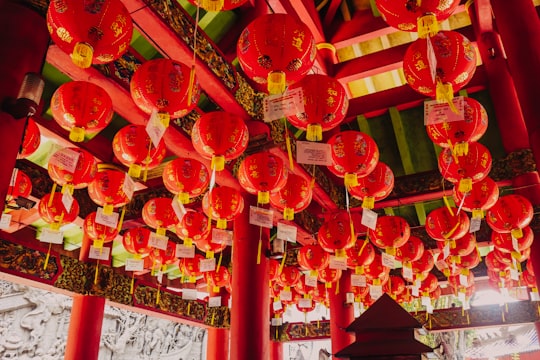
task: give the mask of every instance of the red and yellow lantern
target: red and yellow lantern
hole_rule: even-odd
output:
[[[152,232],[148,229],[143,227],[138,227],[132,228],[124,232],[122,240],[122,243],[125,249],[131,254],[140,256],[148,254],[151,252],[152,248],[150,245],[150,237]]]
[[[214,187],[211,191],[207,192],[203,198],[202,203],[203,210],[208,217],[217,221],[217,228],[224,229],[227,227],[227,221],[232,221],[243,211],[244,205],[244,201],[242,195],[236,189],[225,186],[218,187]]]
[[[70,210],[67,210],[62,200],[63,194],[57,192],[47,194],[41,198],[38,207],[38,212],[41,218],[47,223],[51,224],[51,228],[58,230],[61,226],[74,222],[78,216],[80,209],[79,205],[76,199],[73,200]]]
[[[176,224],[176,233],[180,238],[184,240],[184,244],[190,246],[192,241],[197,241],[203,238],[207,238],[210,234],[210,228],[208,224],[209,219],[203,213],[191,209],[187,209],[186,213],[182,217]]]
[[[531,203],[525,196],[514,194],[501,196],[493,207],[489,209],[486,215],[486,220],[491,229],[497,232],[503,233],[507,233],[511,232],[515,238],[519,238],[523,236],[522,229],[531,223],[533,216],[533,208]]]
[[[404,245],[408,240],[410,236],[410,226],[404,218],[399,216],[383,216],[378,218],[375,229],[368,229],[369,238],[374,245],[382,249],[384,249],[390,254],[395,255],[395,249]]]
[[[97,162],[93,155],[87,151],[79,148],[71,147],[58,150],[51,157],[48,164],[48,173],[52,180],[57,184],[61,185],[63,189],[68,189],[72,193],[74,189],[86,188],[95,177],[97,172]],[[76,160],[76,164],[73,170],[69,169],[63,164],[63,160],[70,157]]]
[[[160,197],[158,198],[152,198],[146,202],[142,209],[142,217],[147,226],[156,229],[156,233],[160,235],[165,235],[167,229],[174,227],[178,223],[178,219],[172,205],[172,198]]]
[[[299,250],[297,254],[297,259],[299,266],[306,270],[318,271],[325,268],[329,265],[330,257],[328,253],[321,246],[317,245],[303,245]]]
[[[162,175],[164,186],[172,193],[178,196],[178,198],[183,204],[187,204],[190,198],[200,196],[207,188],[210,181],[210,177],[206,166],[199,161],[194,159],[179,157],[167,163],[164,168]]]
[[[39,128],[36,123],[32,118],[28,118],[22,142],[20,151],[18,155],[21,158],[25,158],[29,156],[35,152],[38,148],[41,142],[41,137]]]
[[[264,151],[247,156],[241,163],[238,172],[238,179],[241,186],[249,193],[258,195],[258,204],[267,204],[270,200],[270,192],[278,192],[285,186],[287,179],[287,172],[282,159],[268,152]]]
[[[489,177],[487,177],[482,180],[472,183],[471,190],[465,193],[458,191],[458,187],[454,187],[453,194],[455,203],[461,205],[461,209],[470,212],[483,214],[483,212],[494,206],[499,197],[499,188],[495,181]]]
[[[430,212],[426,217],[425,226],[427,234],[434,239],[438,241],[444,241],[450,239],[456,239],[461,238],[467,234],[470,224],[470,220],[465,212],[458,212],[456,208],[452,207],[440,207]]]
[[[106,168],[99,169],[94,179],[88,186],[88,193],[91,199],[98,205],[103,207],[104,214],[111,214],[114,208],[119,208],[129,203],[130,199],[127,192],[126,194],[125,183],[127,174],[119,170]]]
[[[358,185],[350,187],[349,191],[352,197],[356,198],[363,201],[362,207],[372,209],[374,206],[374,202],[384,199],[391,194],[394,186],[394,174],[390,167],[384,163],[379,161],[373,171],[367,175],[358,179]]]
[[[286,220],[294,220],[294,214],[304,210],[310,205],[313,194],[312,188],[310,183],[306,178],[289,172],[285,185],[278,191],[274,192],[270,192],[270,201],[271,205],[280,210],[283,211],[283,218]]]
[[[92,240],[101,242],[101,244],[111,242],[115,239],[118,234],[118,229],[115,227],[110,227],[96,222],[96,218],[97,212],[92,212],[86,216],[83,225],[83,229],[85,234]]]

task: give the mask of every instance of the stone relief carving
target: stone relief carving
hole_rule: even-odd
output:
[[[72,303],[72,299],[67,296],[0,280],[0,360],[9,359],[35,359],[46,360],[63,359],[66,343]],[[157,318],[107,305],[103,322],[100,346],[99,360],[168,359],[181,360],[203,360],[205,353],[202,343],[207,333],[205,329]]]

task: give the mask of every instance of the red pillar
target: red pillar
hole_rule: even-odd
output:
[[[354,320],[354,309],[352,304],[346,304],[346,293],[350,291],[350,275],[349,271],[344,271],[339,281],[339,292],[336,294],[335,284],[333,288],[328,289],[328,294],[330,306],[330,329],[332,353],[334,354],[354,342],[355,338],[354,334],[346,332],[345,330]]]
[[[263,229],[262,234],[263,247],[262,248],[261,263],[257,264],[258,245],[260,228],[249,224],[249,211],[250,205],[256,206],[256,197],[251,195],[244,195],[245,210],[234,222],[234,232],[232,266],[232,301],[230,334],[231,338],[231,347],[230,358],[236,360],[268,359],[270,343],[270,311],[268,261],[264,255],[268,246],[269,236],[269,229]]]
[[[0,36],[1,40],[0,53],[0,105],[9,100],[16,98],[26,73],[31,72],[40,73],[49,42],[49,35],[44,17],[27,7],[15,2],[4,0],[0,0]],[[22,140],[25,123],[24,119],[15,119],[7,113],[0,110],[0,142],[2,146],[2,165],[0,169],[0,198],[5,199],[12,173]]]
[[[270,360],[283,360],[283,343],[278,341],[271,341],[271,355]]]
[[[97,360],[99,352],[101,332],[105,306],[105,298],[96,296],[75,294],[73,297],[73,301],[66,348],[64,360]],[[82,241],[82,245],[79,256],[79,261],[88,261],[88,257],[91,241],[85,236]]]
[[[229,329],[223,328],[216,328],[212,327],[207,329],[207,360],[229,360]],[[219,293],[214,293],[210,290],[210,296],[221,296],[221,306],[227,306],[228,304],[229,294],[223,290]]]

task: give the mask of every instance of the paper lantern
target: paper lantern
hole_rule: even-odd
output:
[[[70,55],[73,63],[82,68],[87,68],[94,64],[101,64],[108,63],[118,58],[128,50],[133,32],[133,25],[129,12],[120,0],[113,0],[90,2],[75,0],[66,0],[64,1],[54,1],[48,8],[46,19],[49,32],[54,43],[64,52]]]
[[[163,265],[168,265],[172,264],[177,261],[176,254],[176,243],[169,240],[165,249],[152,248],[151,253],[150,251],[149,256],[153,263]]]
[[[215,253],[219,253],[223,251],[227,246],[227,242],[215,242],[213,241],[211,232],[208,232],[208,235],[199,237],[193,240],[196,246],[200,251],[205,252],[207,257],[213,257],[212,255]]]
[[[156,148],[146,130],[146,127],[142,125],[127,125],[119,130],[115,135],[112,142],[113,153],[118,161],[129,168],[128,175],[135,177],[141,177],[141,170],[147,171],[155,168],[162,162],[166,155],[167,150],[163,141],[160,141]]]
[[[372,209],[374,206],[374,202],[384,199],[391,194],[394,186],[394,174],[390,167],[384,163],[379,161],[372,172],[365,176],[357,179],[358,185],[349,188],[350,195],[355,198],[363,201],[362,207]]]
[[[63,195],[57,191],[53,193],[49,193],[42,197],[38,206],[38,213],[43,220],[51,225],[51,227],[57,230],[62,226],[74,222],[78,216],[80,209],[79,205],[76,199],[73,200],[70,210],[67,210],[62,200]]]
[[[150,199],[145,203],[142,209],[142,217],[147,226],[156,229],[156,233],[160,235],[165,235],[166,230],[172,228],[178,223],[178,219],[172,205],[172,198],[159,197]]]
[[[463,237],[454,239],[455,240],[437,241],[436,243],[438,248],[442,251],[448,245],[448,254],[452,256],[464,256],[469,254],[476,249],[477,242],[474,234],[467,232]]]
[[[371,264],[375,258],[376,251],[372,244],[367,240],[363,241],[355,241],[354,245],[346,250],[347,260],[347,267],[353,269]]]
[[[231,275],[227,267],[221,266],[213,271],[204,272],[204,276],[206,280],[208,285],[212,287],[225,287],[231,285]]]
[[[395,256],[396,260],[403,262],[410,262],[418,260],[422,255],[424,251],[424,244],[420,238],[411,235],[407,241],[400,247],[396,248],[396,252]]]
[[[529,226],[526,226],[521,229],[522,231],[522,236],[514,241],[516,246],[515,248],[511,233],[500,233],[492,230],[491,237],[491,241],[493,245],[497,249],[502,252],[510,252],[510,253],[514,251],[521,252],[531,247],[534,239],[534,234]]]
[[[240,185],[248,192],[252,194],[257,194],[258,198],[257,202],[260,204],[267,204],[270,200],[270,192],[278,192],[285,186],[287,179],[287,171],[281,158],[268,152],[264,151],[250,155],[244,158],[239,167],[237,175]]]
[[[202,272],[200,270],[200,262],[205,259],[203,255],[197,254],[192,258],[182,258],[179,263],[179,267],[183,274],[191,278],[191,280],[195,280],[194,278],[202,275]]]
[[[103,207],[104,214],[111,214],[114,208],[118,208],[123,206],[130,202],[129,192],[125,185],[127,174],[119,170],[104,168],[99,169],[94,179],[88,186],[88,193],[91,199],[98,205]]]
[[[179,157],[167,163],[163,170],[162,177],[164,185],[171,193],[178,195],[178,199],[184,204],[188,203],[190,198],[200,196],[207,188],[210,181],[210,177],[206,166],[199,161],[194,159]]]
[[[390,269],[384,266],[382,262],[382,256],[378,252],[375,256],[374,260],[363,268],[364,274],[368,280],[372,280],[377,279],[380,281],[386,278],[389,274]]]
[[[302,89],[304,102],[304,111],[287,117],[289,121],[293,126],[306,131],[306,139],[310,141],[321,141],[323,132],[333,129],[343,121],[346,115],[348,108],[348,100],[345,89],[338,81],[326,75],[318,74],[310,74],[288,88],[288,92],[297,89]]]
[[[102,241],[104,243],[112,242],[118,234],[118,229],[115,227],[110,227],[96,222],[96,218],[97,212],[92,212],[86,216],[83,225],[83,231],[90,239]]]
[[[496,273],[500,273],[510,268],[510,264],[501,262],[500,260],[495,257],[494,249],[485,256],[485,262],[488,269],[488,276],[489,274],[489,270],[490,270]]]
[[[259,16],[246,27],[240,35],[237,45],[237,56],[242,69],[249,78],[260,84],[266,84],[269,94],[279,94],[284,92],[287,84],[291,84],[303,78],[313,66],[316,54],[315,40],[308,27],[290,15],[282,13],[275,13]]]
[[[526,286],[530,288],[537,288],[536,276],[526,269],[521,273],[521,279],[522,281],[525,285]]]
[[[269,280],[272,281],[276,280],[280,267],[280,262],[274,259],[270,259],[272,258],[268,259],[268,266]]]
[[[511,194],[509,195],[501,196],[495,204],[494,206],[489,209],[486,215],[486,220],[491,229],[498,232],[503,233],[511,232],[514,237],[518,238],[522,237],[522,233],[521,229],[529,225],[533,217],[533,208],[531,203],[526,197],[515,194]]]
[[[438,31],[438,22],[448,19],[460,4],[460,0],[424,0],[420,1],[400,0],[376,0],[375,4],[382,17],[388,25],[400,30],[409,32],[418,31],[420,37],[431,36],[435,35]]]
[[[132,228],[125,231],[122,238],[122,243],[125,249],[130,253],[136,255],[142,255],[149,254],[151,250],[150,241],[151,232],[149,229],[142,227],[135,227],[137,228]]]
[[[395,254],[395,249],[404,245],[408,240],[410,236],[410,226],[404,218],[399,216],[383,216],[378,218],[375,230],[368,229],[369,238],[374,245],[382,249],[391,250],[392,254]]]
[[[393,297],[395,297],[405,291],[406,287],[405,282],[402,277],[394,275],[390,275],[388,280],[383,286],[383,290],[384,292],[389,294]]]
[[[458,212],[456,208],[452,207],[444,207],[444,206],[431,211],[426,217],[425,226],[427,234],[434,239],[438,241],[444,241],[450,239],[457,239],[463,237],[469,231],[470,221],[465,212]]]
[[[481,103],[474,99],[469,97],[463,97],[463,120],[438,122],[433,124],[428,124],[426,127],[427,134],[434,143],[444,148],[452,148],[456,154],[462,154],[468,152],[468,143],[477,141],[483,136],[487,129],[488,125],[488,115]]]
[[[163,125],[168,126],[170,118],[178,118],[186,115],[195,108],[200,96],[200,89],[196,74],[193,74],[193,83],[190,85],[190,75],[191,71],[189,67],[182,63],[171,59],[163,58],[159,58],[144,62],[135,72],[132,77],[130,83],[130,87],[131,95],[136,105],[143,111],[148,114],[157,113]]]
[[[304,210],[310,205],[313,194],[312,188],[310,182],[302,176],[292,173],[288,173],[285,185],[278,191],[274,192],[270,192],[270,204],[279,210],[283,211],[283,218],[286,220],[294,220],[294,214]]]
[[[326,268],[329,264],[330,256],[321,246],[317,245],[303,245],[298,251],[297,255],[297,259],[299,266],[305,270],[310,270],[317,271],[321,269]]]
[[[431,273],[427,273],[423,279],[422,279],[419,287],[419,291],[422,293],[429,293],[434,291],[439,285],[438,279]]]
[[[248,1],[246,0],[188,0],[192,5],[199,6],[207,11],[227,11],[232,10],[242,5]]]
[[[15,168],[14,171],[16,173],[14,177],[12,175],[12,180],[8,188],[6,200],[9,202],[20,197],[26,198],[30,196],[32,192],[32,182],[30,178],[26,173],[19,169]]]
[[[358,131],[349,130],[340,132],[331,137],[328,141],[331,147],[332,165],[328,166],[329,170],[336,175],[344,178],[346,188],[358,185],[358,177],[366,176],[374,170],[379,160],[379,150],[374,140],[366,134]]]
[[[290,265],[288,266],[284,266],[281,271],[278,275],[277,279],[280,284],[284,287],[292,287],[296,285],[300,279],[301,273],[297,267],[295,266]]]
[[[472,183],[470,191],[465,193],[458,191],[458,187],[454,187],[453,192],[454,201],[464,210],[470,212],[481,212],[483,215],[483,211],[490,209],[497,201],[499,197],[499,188],[495,181],[489,177],[487,177],[482,180]]]
[[[244,200],[241,194],[236,189],[225,186],[221,186],[219,187],[214,187],[211,191],[207,192],[203,198],[202,203],[203,210],[207,216],[217,221],[217,228],[224,229],[227,227],[227,221],[232,221],[244,210]]]
[[[501,251],[497,248],[493,248],[493,254],[495,259],[504,264],[506,264],[512,268],[514,268],[514,264],[523,262],[529,259],[531,251],[531,249],[527,248],[520,252],[514,252],[510,253]]]
[[[338,282],[342,275],[342,270],[338,269],[335,269],[327,267],[318,271],[318,280],[326,284],[326,287],[331,287],[333,283]]]
[[[182,239],[190,246],[190,241],[197,241],[200,239],[208,237],[211,233],[210,229],[208,225],[208,218],[203,213],[191,209],[187,209],[187,211],[176,224],[176,234]]]
[[[69,139],[74,142],[80,142],[84,141],[86,135],[92,136],[98,133],[102,130],[111,122],[113,114],[112,100],[108,94],[99,86],[89,82],[83,81],[72,81],[63,84],[53,93],[51,100],[51,108],[52,116],[59,125],[66,130],[70,131]]]
[[[50,158],[48,164],[48,171],[49,175],[53,181],[72,193],[74,189],[79,189],[87,187],[90,182],[95,178],[97,171],[97,162],[93,155],[87,151],[79,148],[71,147],[57,150]]]
[[[24,133],[20,151],[17,157],[24,158],[29,156],[35,152],[39,147],[41,141],[41,137],[39,128],[36,123],[32,118],[28,118],[26,126]]]
[[[429,39],[418,38],[408,47],[403,60],[403,70],[406,81],[413,89],[423,95],[451,102],[454,94],[466,85],[472,78],[476,70],[477,56],[475,46],[463,35],[455,31],[441,31]],[[432,42],[433,56],[429,54],[427,41]],[[434,67],[435,78],[432,77],[432,67]],[[430,63],[432,57],[436,58],[434,63]]]
[[[243,119],[236,115],[222,111],[216,111],[204,114],[198,119],[193,126],[191,136],[193,145],[196,151],[203,157],[211,160],[211,168],[217,171],[223,170],[226,162],[238,158],[247,148],[249,137],[249,131]]]
[[[323,223],[319,229],[318,234],[318,243],[322,248],[331,253],[335,252],[337,256],[345,256],[345,250],[353,246],[356,241],[356,236],[353,237],[351,233],[351,226],[349,217],[346,212],[342,212],[335,215]]]
[[[453,183],[458,185],[458,191],[465,193],[471,191],[473,183],[481,181],[487,177],[492,165],[492,157],[488,149],[479,143],[475,142],[469,144],[469,149],[467,154],[461,155],[454,155],[449,148],[443,149],[439,155],[438,162],[439,170],[445,179]]]
[[[422,255],[418,260],[411,262],[411,267],[413,275],[425,274],[433,269],[435,263],[434,260],[432,253],[429,251],[425,251]]]

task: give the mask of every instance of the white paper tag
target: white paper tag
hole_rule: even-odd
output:
[[[413,272],[411,267],[409,266],[403,266],[402,270],[402,274],[404,278],[408,280],[412,280],[413,278]]]
[[[463,310],[469,310],[470,308],[470,301],[465,300],[462,305]]]
[[[512,280],[519,281],[519,272],[516,270],[518,269],[510,268],[510,277]]]
[[[65,208],[68,213],[71,211],[71,208],[74,200],[72,194],[68,191],[64,191],[63,195],[62,196],[62,202]]]
[[[426,312],[429,314],[433,314],[434,308],[432,304],[430,303],[425,305],[426,307]]]
[[[211,307],[220,307],[221,305],[221,296],[212,296],[214,297],[209,297],[208,302],[208,306]]]
[[[162,250],[166,250],[167,249],[168,241],[168,237],[164,235],[160,235],[154,232],[150,233],[149,241],[149,245],[154,248]]]
[[[180,200],[179,201],[178,196],[175,196],[172,201],[171,204],[172,207],[175,214],[179,220],[185,215],[186,211],[185,207],[184,206]]]
[[[318,282],[317,276],[306,275],[304,278],[304,282],[306,286],[313,287],[317,287],[317,280]]]
[[[372,299],[378,299],[383,294],[383,290],[381,285],[370,285],[369,289],[369,293]]]
[[[469,233],[473,233],[479,231],[481,227],[481,218],[474,218],[474,217],[470,219],[470,226]]]
[[[158,147],[161,140],[166,130],[165,126],[158,115],[157,110],[154,109],[149,120],[145,129],[152,142],[155,147]]]
[[[16,180],[19,169],[18,168],[14,168],[12,172],[12,173],[9,186],[14,187],[16,183]]]
[[[364,209],[366,208],[362,209],[362,213],[361,224],[369,228],[370,229],[375,230],[376,228],[377,221],[378,217],[377,213],[370,209]]]
[[[216,268],[216,259],[214,258],[210,258],[206,259],[201,259],[200,262],[199,267],[201,272],[207,272],[214,271]]]
[[[259,226],[272,229],[273,225],[273,210],[269,209],[260,208],[255,206],[250,206],[250,210],[249,223],[253,225]]]
[[[160,269],[159,269],[156,275],[157,282],[160,284],[162,284],[163,280],[163,271]]]
[[[515,238],[512,234],[511,236],[512,246],[515,251],[519,252],[519,243],[517,238]]]
[[[330,258],[329,264],[329,268],[332,269],[346,270],[347,268],[347,258],[345,257],[339,257],[331,255]]]
[[[447,242],[443,248],[443,253],[442,251],[443,257],[443,259],[446,259],[450,254],[450,242]]]
[[[265,122],[270,122],[274,120],[304,112],[303,88],[299,87],[289,91],[287,91],[283,94],[269,95],[263,99],[263,116]]]
[[[114,212],[113,213],[109,215],[105,215],[103,212],[103,208],[102,207],[98,207],[97,209],[95,221],[96,223],[112,228],[116,228],[118,223],[119,215],[118,213]]]
[[[540,301],[540,295],[538,291],[531,291],[530,294],[531,301]]]
[[[197,290],[195,289],[182,289],[182,299],[185,300],[197,300]]]
[[[89,254],[89,258],[94,259],[100,260],[104,260],[105,261],[109,259],[110,252],[110,248],[108,247],[94,247],[92,244],[90,247]]]
[[[292,301],[292,292],[287,290],[281,290],[280,293],[280,299],[284,301]]]
[[[45,227],[41,229],[41,234],[39,240],[42,242],[56,244],[63,244],[63,232],[62,232]]]
[[[285,247],[284,245],[285,241],[281,239],[275,238],[272,242],[272,252],[275,253],[282,253],[285,251]]]
[[[422,306],[426,306],[431,305],[431,298],[428,296],[422,296],[421,298],[421,302]]]
[[[130,200],[132,199],[135,189],[135,182],[131,177],[126,174],[125,174],[124,178],[124,182],[122,188],[127,198]]]
[[[2,213],[1,217],[0,218],[0,229],[5,230],[9,229],[11,221],[12,215],[7,213]]]
[[[453,106],[457,109],[457,113],[452,110],[449,105],[445,102],[442,103],[437,100],[426,101],[424,104],[424,125],[430,125],[447,122],[462,121],[464,118],[464,98],[460,96],[453,99]]]
[[[347,292],[346,295],[346,304],[353,304],[355,299],[354,293],[350,292]]]
[[[466,297],[466,293],[462,291],[459,291],[458,294],[458,300],[463,303],[464,301],[465,303]]]
[[[144,260],[140,259],[127,258],[125,262],[125,270],[128,271],[143,271],[144,269]]]
[[[382,262],[383,266],[393,269],[395,268],[395,256],[382,252]]]
[[[51,156],[48,163],[59,167],[70,173],[74,173],[76,169],[80,154],[80,153],[69,148],[64,148],[57,151]]]
[[[228,230],[216,228],[212,228],[212,240],[211,242],[219,244],[225,244],[231,246],[232,246],[233,242],[233,232]]]
[[[274,301],[273,304],[273,310],[275,311],[279,311],[283,309],[283,307],[281,301]]]
[[[195,248],[193,245],[189,246],[186,246],[182,244],[176,244],[176,257],[181,258],[194,258],[195,256]]]
[[[429,66],[432,83],[435,84],[436,72],[437,64],[437,60],[436,56],[431,40],[428,35],[426,39],[427,49],[428,67]]]
[[[277,317],[273,317],[271,320],[271,326],[281,326],[283,323],[283,319],[281,317],[275,318]],[[274,310],[281,310],[279,309],[275,309],[274,307]]]
[[[418,297],[419,295],[419,287],[414,285],[411,288],[411,293],[414,297]]]
[[[292,243],[296,243],[297,234],[297,230],[296,226],[290,225],[281,222],[277,222],[277,238],[280,239],[288,241]]]
[[[311,308],[312,306],[312,300],[308,298],[302,298],[298,300],[298,307],[301,308]]]
[[[459,277],[460,286],[461,285],[465,287],[467,287],[469,286],[468,281],[468,276],[464,275],[465,274],[460,274]]]
[[[307,141],[296,141],[296,159],[299,164],[319,165],[324,166],[329,166],[332,164],[331,151],[331,145],[326,143],[322,143]]]
[[[355,274],[351,274],[351,286],[361,287],[365,287],[367,283],[365,275]]]

